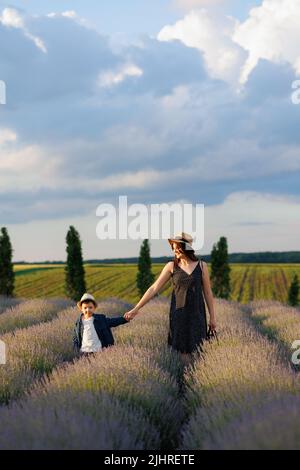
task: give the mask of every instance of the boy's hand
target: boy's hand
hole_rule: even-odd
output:
[[[139,312],[139,310],[137,310],[134,308],[124,314],[124,318],[129,321],[133,319]]]

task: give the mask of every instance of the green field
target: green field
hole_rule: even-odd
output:
[[[231,272],[232,300],[244,303],[254,300],[264,299],[285,302],[287,298],[288,290],[292,277],[296,272],[300,277],[300,264],[231,264]],[[137,266],[126,264],[85,265],[87,289],[95,295],[99,300],[109,297],[116,297],[133,303],[139,300],[136,283]],[[16,285],[15,294],[20,297],[29,298],[36,298],[65,297],[64,290],[64,265],[15,265],[16,277]],[[152,269],[157,278],[165,264],[153,264]],[[160,294],[169,298],[172,288],[170,281]]]

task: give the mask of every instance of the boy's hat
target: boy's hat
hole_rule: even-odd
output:
[[[181,243],[185,243],[187,249],[193,249],[191,245],[193,241],[193,237],[189,234],[185,232],[180,232],[173,238],[168,238],[168,242],[170,243],[171,247],[173,242]]]
[[[80,301],[77,304],[78,308],[81,309],[81,306],[82,302],[86,301],[90,301],[94,303],[95,307],[97,307],[97,303],[94,297],[92,297],[94,296],[88,293],[86,293],[81,297]]]

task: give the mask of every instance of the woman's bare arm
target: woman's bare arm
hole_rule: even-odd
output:
[[[203,291],[205,299],[206,302],[208,307],[210,318],[210,324],[212,328],[216,328],[216,318],[214,304],[214,300],[212,291],[211,286],[209,273],[207,264],[203,261],[202,260],[203,274]]]
[[[173,266],[172,260],[165,265],[156,281],[150,286],[136,305],[135,307],[128,312],[126,312],[124,316],[126,319],[134,317],[142,307],[148,303],[162,288],[170,279]]]

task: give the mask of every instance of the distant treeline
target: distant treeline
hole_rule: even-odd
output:
[[[289,252],[268,252],[246,253],[237,253],[229,254],[229,262],[232,263],[300,263],[300,251],[291,251]]]
[[[300,263],[300,251],[291,251],[289,252],[268,252],[246,253],[235,253],[229,254],[229,263],[296,263]],[[98,259],[92,259],[83,261],[86,264],[115,264],[119,263],[126,264],[138,264],[138,257],[133,257],[131,258]],[[15,262],[15,264],[38,264],[55,264],[62,265],[66,263],[62,261],[26,262],[22,261],[20,262]],[[174,259],[174,256],[169,257],[163,256],[165,257],[152,257],[151,259],[152,263],[165,263]],[[199,255],[205,261],[210,262],[211,255]]]

